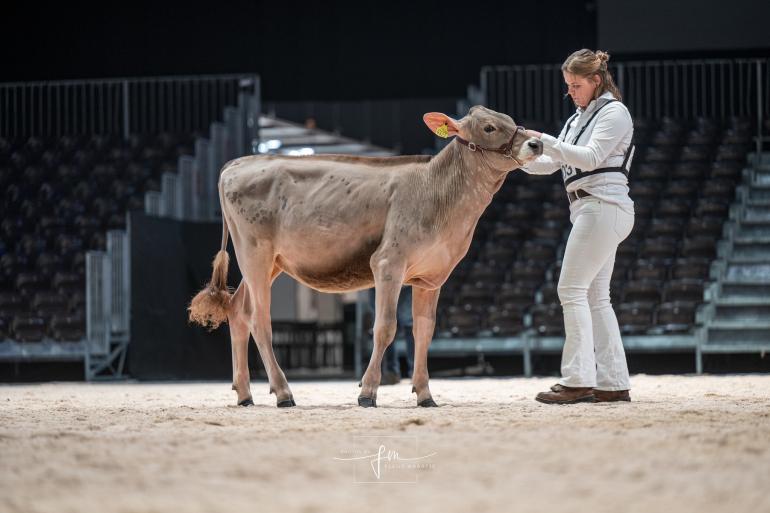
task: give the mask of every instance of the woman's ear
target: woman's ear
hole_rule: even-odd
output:
[[[455,120],[442,113],[435,112],[432,112],[424,114],[423,119],[425,123],[433,133],[441,137],[446,138],[452,136],[458,135],[459,129]]]

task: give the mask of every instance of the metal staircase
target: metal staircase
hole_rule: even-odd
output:
[[[736,201],[730,210],[730,220],[725,229],[725,238],[719,243],[718,258],[712,265],[711,276],[715,281],[705,292],[705,300],[709,303],[702,313],[703,324],[696,371],[702,372],[702,354],[759,353],[763,355],[770,350],[770,153],[751,155],[751,166],[744,170],[744,182],[738,187]]]

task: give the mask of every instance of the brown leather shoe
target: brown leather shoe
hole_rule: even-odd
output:
[[[551,387],[549,392],[542,392],[537,395],[535,399],[540,402],[548,404],[572,404],[582,402],[594,402],[595,399],[592,387],[568,387],[558,384]]]
[[[629,390],[610,391],[605,391],[594,389],[593,392],[596,402],[613,402],[624,401],[629,402],[631,401],[630,397]]]

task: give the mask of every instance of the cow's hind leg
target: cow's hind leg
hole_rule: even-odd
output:
[[[436,311],[439,294],[439,289],[429,290],[413,287],[413,331],[415,342],[415,348],[413,378],[413,392],[417,394],[417,406],[426,407],[437,406],[432,397],[428,386],[429,378],[427,366],[427,354],[434,332],[436,317]]]
[[[261,358],[269,378],[270,392],[276,394],[277,407],[287,407],[296,406],[286,378],[275,357],[272,345],[272,332],[270,314],[270,290],[272,281],[280,271],[275,268],[272,261],[268,261],[265,266],[249,270],[248,285],[252,307],[251,315],[249,321],[249,328],[257,346]]]
[[[238,405],[243,406],[253,405],[252,397],[250,391],[250,382],[248,362],[249,321],[251,313],[251,309],[248,286],[243,280],[231,299],[231,307],[228,312],[228,321],[231,339],[233,367],[233,380],[232,387],[237,393]]]
[[[381,364],[384,353],[393,340],[397,329],[397,318],[396,314],[398,298],[403,281],[403,265],[389,262],[387,258],[374,256],[372,260],[376,294],[375,301],[374,344],[369,364],[361,382],[362,389],[358,399],[359,406],[368,407],[376,407],[376,399],[377,391],[381,378]]]

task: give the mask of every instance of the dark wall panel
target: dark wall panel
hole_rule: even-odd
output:
[[[131,310],[131,341],[128,354],[128,373],[138,379],[231,379],[232,371],[229,332],[225,325],[210,334],[200,327],[188,324],[186,307],[192,297],[211,276],[211,262],[221,242],[221,223],[187,223],[147,216],[141,213],[133,213],[131,219],[131,277],[132,287]],[[241,281],[232,252],[228,285],[235,286]]]
[[[724,52],[744,50],[770,49],[770,33],[767,28],[770,17],[770,2],[753,0],[734,0],[727,2],[716,0],[654,0],[636,1],[598,0],[598,46],[612,53],[627,54],[673,54],[707,52]]]
[[[263,97],[269,101],[315,100],[353,100],[381,98],[464,97],[468,83],[478,83],[480,66],[491,64],[558,62],[575,49],[595,45],[595,10],[593,1],[542,0],[537,2],[501,0],[474,3],[431,0],[374,2],[289,2],[236,0],[229,2],[153,2],[138,0],[129,3],[107,2],[84,4],[62,3],[47,5],[43,13],[36,2],[10,2],[0,17],[0,45],[4,50],[0,81],[47,79],[241,72],[261,73]]]

